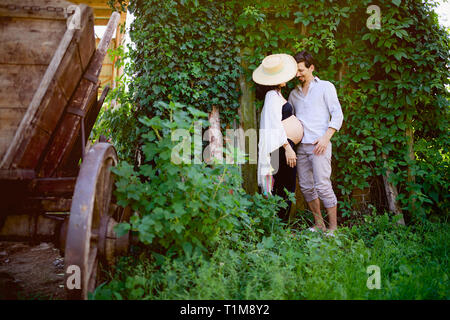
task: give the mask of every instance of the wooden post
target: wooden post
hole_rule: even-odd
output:
[[[413,163],[415,162],[414,143],[413,130],[412,125],[412,121],[411,119],[407,119],[407,123],[408,125],[405,134],[407,138],[408,142],[407,158]],[[410,219],[415,209],[415,205],[416,197],[414,190],[409,191],[409,210],[410,208],[409,217]],[[408,184],[414,184],[415,182],[415,176],[412,172],[411,167],[412,166],[408,165],[408,175],[407,180]]]
[[[258,130],[257,121],[257,115],[255,105],[255,97],[254,92],[252,89],[252,84],[246,81],[245,74],[241,74],[239,81],[241,91],[239,116],[240,114],[240,125],[245,133],[245,131],[251,129]],[[257,178],[257,164],[251,164],[247,162],[241,166],[242,171],[243,187],[247,193],[252,194],[256,193],[258,191]],[[248,66],[243,57],[243,51],[249,51],[250,49],[246,48],[241,51],[242,67],[247,70]],[[250,146],[248,148],[244,137],[243,146],[246,154],[249,154]]]

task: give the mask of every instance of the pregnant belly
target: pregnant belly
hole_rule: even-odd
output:
[[[287,137],[287,138],[291,139],[294,143],[294,144],[298,144],[301,140],[303,136],[303,131],[304,133],[303,127],[299,119],[293,115],[288,118],[282,121],[283,126],[285,130]]]

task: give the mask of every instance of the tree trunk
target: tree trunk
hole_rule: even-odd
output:
[[[383,180],[385,188],[386,195],[388,203],[389,211],[393,212],[396,216],[400,216],[402,217],[398,220],[398,224],[405,225],[405,222],[400,208],[396,199],[398,195],[397,187],[389,182],[389,178],[392,173],[391,170],[387,169],[385,175],[383,175]],[[386,163],[387,156],[385,154],[381,154]]]
[[[221,163],[223,163],[223,139],[221,131],[220,120],[219,108],[213,105],[211,113],[210,112],[209,116],[210,127],[208,131],[209,133],[209,138],[210,146],[209,144],[210,156],[210,160],[217,159]]]

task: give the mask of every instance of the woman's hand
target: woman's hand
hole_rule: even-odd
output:
[[[294,151],[289,143],[286,144],[288,145],[283,145],[284,148],[285,146],[285,153],[286,157],[287,165],[293,168],[296,164],[297,159],[295,151]]]

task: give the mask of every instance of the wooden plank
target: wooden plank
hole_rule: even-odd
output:
[[[103,61],[106,55],[107,50],[109,47],[111,40],[116,28],[120,17],[120,13],[114,12],[111,17],[108,23],[108,26],[102,38],[99,43],[96,51],[90,63],[89,69],[87,72],[90,77],[98,77],[100,73]]]
[[[32,123],[29,127],[31,134],[31,140],[25,140],[21,142],[21,147],[16,155],[14,162],[19,168],[36,168],[43,153],[72,93],[75,89],[77,82],[81,77],[81,66],[76,43],[72,42],[67,51],[49,86],[47,91],[41,102],[40,106],[36,111]]]
[[[81,136],[82,135],[78,134],[74,145],[68,157],[65,157],[57,169],[57,176],[73,176],[77,175],[78,170],[74,170],[74,168],[78,168],[78,163],[81,156]],[[103,91],[101,96],[95,104],[88,108],[89,110],[85,118],[85,125],[86,135],[89,135],[96,121],[101,108],[106,97],[111,87],[106,86]]]
[[[61,124],[58,128],[57,133],[51,141],[50,148],[43,161],[39,169],[39,177],[49,177],[54,176],[56,168],[62,160],[62,159],[67,151],[67,149],[72,149],[75,142],[75,138],[78,133],[80,129],[80,120],[79,116],[71,114],[67,114],[63,116],[63,120]]]
[[[20,150],[25,150],[21,152],[21,156],[19,161],[13,164],[13,168],[34,169],[36,166],[43,151],[46,147],[51,135],[44,130],[36,126],[32,126],[34,130],[29,143],[25,143],[28,142],[23,140],[19,145]]]
[[[99,17],[105,17],[109,18],[111,15],[113,11],[112,9],[108,8],[103,8],[95,6],[91,6],[94,10],[94,15],[96,18]]]
[[[86,128],[87,132],[91,132],[97,120],[98,115],[102,107],[107,95],[108,94],[110,90],[110,86],[106,86],[102,92],[101,96],[97,102],[90,108],[88,113],[86,117]]]
[[[36,175],[35,174],[34,170],[30,170],[16,169],[15,170],[9,169],[0,169],[0,180],[29,180],[34,179]]]
[[[56,52],[52,59],[52,61],[46,71],[37,91],[36,91],[25,115],[22,120],[11,144],[3,158],[2,162],[0,164],[0,168],[8,168],[11,166],[16,154],[21,146],[32,138],[34,126],[30,125],[40,105],[42,100],[48,89],[63,57],[73,38],[75,31],[74,29],[68,29],[65,34]]]
[[[55,129],[63,113],[68,100],[66,98],[62,90],[58,85],[54,85],[53,90],[49,91],[44,100],[42,104],[43,108],[40,108],[39,113],[36,117],[36,126],[42,129],[46,132],[51,136]]]
[[[39,176],[44,177],[49,177],[54,176],[56,169],[64,159],[69,155],[71,150],[75,147],[76,138],[80,131],[81,121],[81,117],[67,112],[63,115],[63,119],[56,132],[50,144],[49,149],[42,162],[39,172]],[[73,98],[69,104],[69,107],[82,112],[83,113],[87,112],[87,108],[95,102],[97,98],[97,86],[93,87],[93,83],[83,78]],[[81,145],[79,147],[81,150]]]
[[[63,91],[64,94],[67,101],[70,99],[78,84],[81,78],[83,71],[81,66],[81,62],[78,50],[78,46],[76,41],[72,41],[67,49],[66,53],[61,61],[59,66],[57,70],[54,75],[54,79],[58,84]]]
[[[25,108],[0,108],[0,136],[1,136],[3,132],[10,131],[15,131],[23,116],[26,110]]]
[[[76,46],[66,55],[76,34],[79,34],[79,30],[71,29],[67,29],[46,71],[38,88],[35,93],[12,141],[0,164],[0,168],[18,167],[33,169],[28,165],[35,165],[42,154],[25,154],[28,150],[27,146],[31,145],[30,148],[34,151],[43,151],[45,147],[43,138],[47,135],[37,132],[38,127],[32,124],[40,118],[35,116],[39,115],[39,109],[44,99],[52,85],[55,86],[54,79],[61,77],[65,74],[60,67],[70,65],[70,61],[61,63],[66,56],[69,57],[77,53]],[[80,6],[81,14],[83,22],[86,16],[92,15],[92,9],[85,6]],[[62,85],[65,94],[70,96],[75,80]],[[32,143],[38,143],[36,146]]]
[[[16,108],[0,108],[0,159],[4,154],[9,146],[17,128],[17,127],[21,120],[26,109]]]
[[[12,217],[16,217],[20,214],[25,214],[31,218],[34,218],[32,213],[59,212],[70,212],[70,210],[72,199],[68,198],[58,197],[50,197],[46,198],[25,198],[18,202],[12,207],[5,209],[7,217],[6,221]],[[13,229],[11,224],[8,226],[3,226],[2,232],[6,232],[8,229],[10,233]],[[23,221],[16,221],[15,225],[17,226],[24,223]],[[0,233],[0,235],[4,236],[4,233]],[[34,228],[30,229],[33,233]],[[25,226],[27,225],[25,222]]]
[[[0,158],[2,158],[6,152],[7,148],[8,149],[15,134],[15,130],[13,130],[7,131],[5,130],[1,132],[0,139]]]
[[[53,199],[45,199],[41,200],[41,203],[40,203],[42,211],[47,212],[70,212],[71,208],[72,199],[59,198],[55,198]]]
[[[106,0],[72,0],[70,1],[76,4],[80,4],[82,3],[90,6],[90,7],[102,9],[110,9],[110,7],[108,3],[110,1]],[[128,3],[128,1],[124,1],[124,4],[127,5]],[[117,5],[117,3],[119,1],[115,1]]]
[[[101,75],[102,70],[108,70],[108,68],[103,68],[103,64],[113,63],[109,57],[106,53],[108,48],[113,49],[115,44],[111,41],[114,33],[114,29],[117,29],[119,23],[118,19],[125,16],[125,14],[121,14],[117,12],[114,12],[108,24],[107,30],[105,31],[104,35],[101,40],[96,39],[97,46],[98,48],[96,54],[98,56],[94,56],[94,61],[91,63],[98,65],[101,69],[95,70],[95,74],[101,79],[101,86],[104,86],[108,84],[112,85],[114,74],[114,65],[111,66],[112,70],[112,74],[105,77]],[[100,63],[101,59],[103,59],[102,66]],[[90,72],[94,71],[91,68]]]
[[[0,160],[5,155],[15,135],[17,129],[27,109],[26,109],[32,98],[33,93],[39,85],[39,80],[45,72],[45,66],[34,66],[4,65],[0,65]]]
[[[42,106],[38,111],[36,115],[35,120],[30,126],[30,131],[32,131],[32,139],[29,141],[22,141],[20,149],[23,156],[17,167],[34,169],[38,163],[42,153],[45,149],[50,138],[64,110],[64,108],[67,102],[61,89],[55,85],[51,85],[52,89],[47,92],[43,100]]]
[[[73,5],[72,3],[64,0],[22,0],[18,1],[12,0],[2,0],[0,8],[0,16],[21,17],[25,18],[44,19],[46,20],[51,19],[56,19],[65,21],[66,17],[64,16],[64,12],[68,6]],[[34,10],[29,6],[36,6],[40,8],[54,7],[56,9],[54,11],[44,10]],[[11,9],[5,8],[4,6],[12,6]],[[13,8],[15,10],[10,10]]]
[[[92,7],[107,8],[109,8],[108,1],[109,0],[100,1],[102,0],[72,0],[72,2],[76,4],[80,4],[82,3],[88,5]]]
[[[41,80],[46,71],[46,65],[40,65],[36,66],[30,65],[0,65],[0,108],[22,108],[27,109],[33,97],[34,93],[38,87]]]
[[[43,196],[49,197],[48,196],[54,197],[66,195],[72,197],[74,190],[76,181],[76,177],[68,177],[66,178],[46,178],[36,179],[31,182],[30,187],[30,195]]]
[[[108,22],[109,21],[105,18],[95,18],[95,21],[94,22],[96,26],[106,26]]]
[[[24,5],[31,6],[39,6],[43,7],[52,6],[63,7],[68,6],[72,4],[72,2],[76,2],[76,1],[58,0],[22,0],[18,1],[12,0],[2,0],[2,3],[7,4],[14,4],[24,6]],[[85,1],[79,1],[77,2],[85,3]],[[32,11],[34,10],[29,10]]]
[[[87,32],[84,29],[81,33],[80,39],[78,43],[78,47],[79,53],[81,59],[81,63],[83,71],[85,71],[88,65],[90,60],[96,49],[95,34],[94,32]],[[94,20],[92,16],[89,16],[88,20],[83,24],[83,28],[87,28],[87,30],[94,30]]]
[[[0,64],[43,64],[48,65],[64,34],[66,25],[65,21],[59,20],[28,19],[9,17],[0,17]]]

